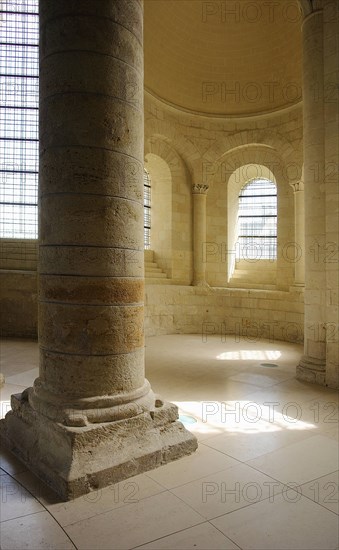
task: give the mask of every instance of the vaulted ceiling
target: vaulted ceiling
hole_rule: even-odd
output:
[[[301,16],[298,0],[251,0],[144,0],[145,87],[147,91],[171,104],[186,110],[213,115],[247,115],[275,111],[299,102],[301,98]]]

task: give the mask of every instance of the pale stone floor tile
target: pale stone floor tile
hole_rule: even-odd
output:
[[[265,401],[261,403],[243,400],[229,400],[222,402],[215,400],[202,402],[176,402],[182,415],[191,415],[192,420],[197,422],[186,425],[199,439],[209,445],[208,441],[216,436],[227,435],[231,437],[236,435],[240,437],[239,451],[242,453],[241,437],[263,434],[277,434],[272,439],[279,440],[278,432],[286,434],[287,441],[308,437],[314,435],[322,425],[304,421],[298,418],[289,417],[289,413],[294,414],[296,406],[280,408],[271,401]],[[240,456],[233,455],[241,460],[247,459],[241,453]],[[252,446],[252,442],[248,439],[248,446]]]
[[[190,424],[183,422],[186,428],[196,436],[199,443],[203,443],[211,437],[218,435],[223,435],[225,432],[225,426],[217,426],[201,422],[202,421],[197,421],[196,423]],[[185,415],[189,414],[186,409],[183,413],[182,409],[178,409]]]
[[[338,542],[338,517],[333,513],[304,497],[294,492],[294,495],[290,493],[280,494],[273,499],[268,499],[234,512],[219,517],[210,522],[244,550],[333,550],[337,548]]]
[[[236,465],[239,463],[232,458],[218,451],[209,448],[201,444],[195,453],[189,456],[170,463],[146,473],[148,476],[168,489],[170,489],[214,473]]]
[[[339,515],[339,470],[302,485],[298,489],[301,494],[318,504]]]
[[[281,382],[269,387],[264,388],[260,390],[249,393],[243,396],[243,400],[252,401],[261,404],[268,401],[280,403],[276,410],[288,409],[290,403],[294,403],[298,405],[302,408],[302,420],[310,420],[308,414],[310,410],[312,414],[311,418],[315,419],[316,412],[311,404],[311,400],[318,401],[323,403],[332,402],[338,403],[338,393],[334,390],[303,381],[297,380],[294,376],[291,379]],[[292,417],[292,406],[288,412]],[[328,411],[324,412],[319,416],[323,417]],[[300,416],[300,408],[298,413]]]
[[[1,546],[2,550],[72,550],[76,549],[67,535],[47,511],[41,512],[3,522],[1,525]]]
[[[303,418],[307,421],[311,422],[325,430],[328,425],[336,426],[338,429],[339,423],[339,414],[338,393],[334,394],[330,391],[328,395],[320,394],[320,395],[309,400],[305,400],[302,405]]]
[[[66,502],[61,501],[57,494],[49,488],[32,473],[28,471],[15,476],[43,505],[49,512],[63,527],[98,515],[121,507],[125,507],[125,513],[129,514],[129,508],[147,498],[165,491],[164,487],[160,485],[144,474],[141,474],[127,479],[118,483],[90,493]]]
[[[260,390],[260,386],[233,381],[228,377],[221,376],[212,378],[208,373],[198,378],[196,375],[195,381],[187,380],[183,374],[174,381],[174,374],[166,379],[160,373],[158,377],[154,376],[152,372],[147,372],[147,377],[155,391],[168,401],[188,401],[190,396],[199,401],[210,401],[214,400],[224,402],[232,395],[232,399],[241,399],[244,394]],[[205,365],[205,370],[208,371],[208,365]]]
[[[183,399],[188,400],[190,395],[196,399],[215,400],[226,400],[231,394],[233,399],[261,390],[263,386],[295,377],[295,366],[301,353],[301,346],[295,346],[281,342],[277,343],[261,342],[260,347],[264,350],[251,349],[257,345],[250,342],[235,343],[229,352],[230,344],[221,342],[219,337],[210,337],[206,343],[202,341],[201,336],[195,335],[191,339],[191,346],[187,335],[170,335],[162,337],[149,338],[146,350],[146,360],[147,376],[158,393],[162,394],[166,399],[178,401]],[[270,356],[273,352],[281,354],[279,361],[279,370],[259,368],[260,360],[253,364],[253,359],[262,353],[262,360]],[[241,353],[252,360],[241,360]],[[233,355],[238,353],[239,357],[232,359]],[[222,360],[224,356],[228,357],[229,353],[229,360]],[[233,380],[234,375],[238,380]],[[244,348],[239,351],[239,347]]]
[[[276,451],[274,451],[247,462],[247,464],[272,477],[284,483],[295,483],[299,485],[318,478],[334,471],[338,468],[338,445],[336,441],[323,435],[315,435],[297,443],[294,443]]]
[[[268,388],[284,381],[291,379],[293,376],[289,369],[287,372],[282,369],[278,371],[279,367],[270,369],[269,368],[259,367],[256,364],[250,367],[251,373],[244,371],[234,375],[230,376],[230,380],[238,382],[244,382],[253,384],[253,385],[265,388]]]
[[[148,337],[146,343],[147,359],[152,362],[158,363],[159,356],[166,358],[169,362],[168,349],[175,350],[184,359],[205,361],[207,359],[217,359],[223,362],[229,360],[241,363],[246,360],[253,360],[258,358],[261,360],[267,360],[272,359],[272,351],[279,350],[279,361],[282,363],[288,363],[303,353],[303,346],[299,344],[288,343],[281,341],[270,341],[267,339],[261,339],[255,342],[244,338],[238,338],[233,334],[226,335],[196,334],[174,334],[167,335]],[[238,353],[238,356],[226,357],[220,357],[224,352],[229,353]],[[239,352],[245,351],[244,356]],[[248,354],[253,350],[254,354]]]
[[[225,470],[181,486],[171,490],[174,494],[204,517],[209,520],[223,514],[228,513],[237,509],[251,505],[263,499],[271,497],[283,491],[284,485],[244,464],[240,464]]]
[[[147,339],[146,358],[147,375],[156,393],[178,405],[186,427],[198,436],[200,449],[189,457],[96,492],[64,504],[53,492],[46,488],[7,449],[1,452],[1,480],[9,473],[35,495],[48,512],[38,512],[2,522],[2,550],[13,548],[32,550],[74,548],[58,523],[74,536],[78,548],[105,549],[142,547],[175,549],[200,548],[215,548],[234,548],[233,544],[257,550],[316,550],[339,549],[337,540],[324,548],[327,538],[319,533],[333,532],[332,518],[337,507],[335,488],[339,431],[333,403],[338,404],[337,391],[295,380],[295,367],[302,353],[302,346],[281,342],[234,342],[229,337],[225,343],[217,336],[211,336],[203,343],[201,335],[167,335]],[[19,392],[32,383],[37,373],[38,345],[34,341],[15,339],[1,343],[1,370],[7,379],[2,407],[3,414],[8,410],[10,394]],[[239,522],[233,532],[223,530],[225,540],[219,539],[220,531],[210,531],[206,518],[212,517],[215,525],[217,515]],[[241,419],[225,420],[220,416],[221,405],[234,406],[239,401]],[[301,484],[296,488],[303,496],[278,484],[276,480]],[[214,404],[216,413],[203,422],[207,402]],[[269,415],[271,411],[263,402],[278,402],[272,423]],[[258,365],[261,361],[279,363],[279,368],[266,369]],[[204,486],[206,504],[202,502],[203,481],[211,484]],[[256,409],[249,402],[259,407],[260,419],[255,419]],[[261,489],[266,500],[257,503]],[[262,508],[265,512],[262,519],[255,513]],[[272,352],[281,354],[278,359],[272,359]],[[219,468],[226,458],[228,466]],[[281,533],[287,538],[281,545]],[[290,502],[295,497],[300,498],[296,503]],[[154,476],[160,473],[161,481]],[[175,487],[169,491],[164,487]]]
[[[326,435],[326,436],[335,440],[339,443],[339,424],[335,424],[327,423],[328,424],[323,424],[319,426],[319,431],[322,435]]]
[[[171,493],[166,492],[148,498],[130,506],[127,513],[124,507],[69,525],[65,529],[79,550],[100,548],[102,550],[119,550],[128,549],[165,536],[177,531],[188,528],[203,522],[203,518]]]
[[[252,430],[248,429],[242,432],[238,431],[230,431],[218,436],[210,437],[204,441],[205,445],[224,453],[240,461],[245,462],[258,457],[279,449],[312,436],[313,432],[297,430],[285,430],[263,422],[264,425],[252,424]]]
[[[237,405],[240,409],[239,417],[242,421],[246,420],[243,427],[250,426],[253,417],[253,424],[258,420],[265,420],[280,430],[307,432],[311,435],[330,432],[333,436],[338,435],[338,414],[337,393],[329,389],[328,394],[323,393],[323,388],[314,390],[314,385],[309,384],[310,395],[305,394],[305,388],[298,394],[298,387],[299,381],[294,380],[292,385],[287,388],[282,384],[248,395],[241,401],[228,402],[226,406],[230,408],[229,417]]]
[[[222,402],[215,400],[200,400],[184,401],[172,400],[179,408],[179,420],[182,415],[189,420],[191,417],[191,422],[183,422],[186,428],[196,435],[199,441],[203,441],[214,436],[223,434],[231,428],[242,428],[239,424],[240,419],[236,419],[230,415],[225,419],[223,412],[225,407],[229,405],[229,401]]]
[[[44,510],[40,503],[23,487],[12,477],[6,474],[0,476],[0,493],[1,497],[0,506],[0,521],[2,522]]]
[[[153,542],[137,547],[138,550],[167,550],[171,549],[182,550],[239,550],[239,547],[208,522],[206,522],[193,527],[156,540]]]

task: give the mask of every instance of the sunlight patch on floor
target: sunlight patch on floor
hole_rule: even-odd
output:
[[[281,356],[281,352],[278,350],[238,350],[237,351],[233,351],[223,352],[215,357],[219,360],[278,360]]]
[[[289,403],[287,408],[285,404],[281,412],[276,409],[281,405],[277,402],[268,402],[264,404],[260,404],[252,401],[238,400],[239,401],[216,402],[218,401],[199,401],[175,402],[179,409],[180,416],[184,416],[196,418],[196,423],[190,423],[190,428],[195,432],[203,434],[236,433],[254,434],[281,431],[284,430],[311,430],[316,429],[317,425],[301,419],[299,407],[297,403]],[[295,416],[288,415],[289,409],[294,414]]]

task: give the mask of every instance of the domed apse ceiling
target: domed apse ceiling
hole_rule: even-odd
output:
[[[297,0],[217,0],[213,1],[193,0],[144,0],[144,13],[145,89],[155,96],[175,106],[186,110],[213,115],[250,115],[274,111],[298,103],[301,99],[301,15]]]

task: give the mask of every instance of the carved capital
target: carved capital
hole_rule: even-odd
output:
[[[300,9],[303,16],[305,18],[311,14],[321,10],[325,8],[323,0],[299,0],[299,9]]]
[[[300,191],[304,191],[304,183],[301,179],[300,181],[297,181],[290,183],[290,185],[295,193]]]
[[[207,184],[193,184],[192,187],[192,193],[195,194],[207,194],[209,187]]]

